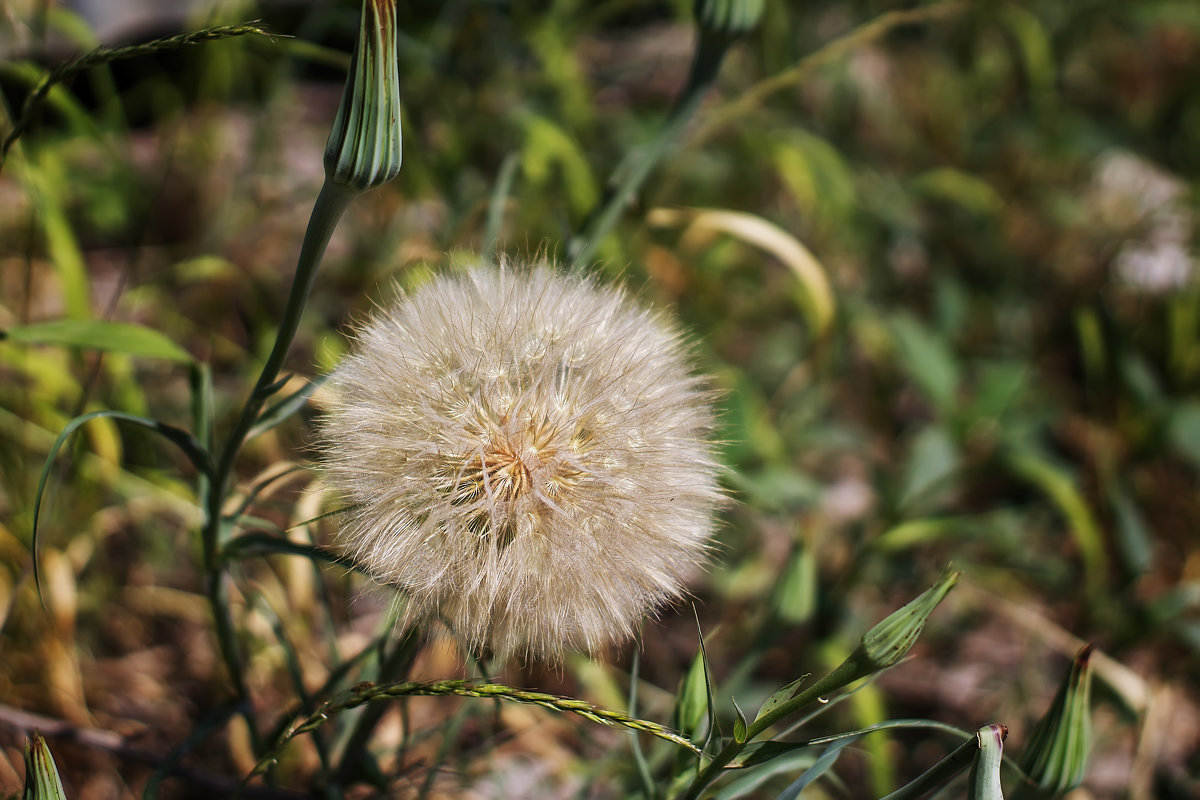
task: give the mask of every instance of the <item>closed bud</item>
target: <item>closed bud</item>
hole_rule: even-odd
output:
[[[30,740],[26,742],[24,760],[26,773],[24,790],[22,796],[23,800],[65,800],[66,796],[54,760],[44,739],[39,733],[35,732]]]
[[[959,573],[948,570],[942,574],[937,583],[921,595],[877,624],[863,636],[860,651],[873,670],[884,669],[897,663],[906,655],[918,638],[929,616],[958,580]]]
[[[327,181],[359,192],[391,181],[399,172],[402,160],[398,64],[396,54],[396,10],[394,0],[365,0],[359,34],[339,109],[325,150],[324,163]]]
[[[1022,786],[1017,796],[1029,798],[1048,798],[1060,795],[1079,785],[1082,781],[1092,741],[1090,714],[1091,671],[1088,664],[1094,646],[1088,644],[1076,656],[1048,711],[1036,725],[1019,765],[1031,782]]]

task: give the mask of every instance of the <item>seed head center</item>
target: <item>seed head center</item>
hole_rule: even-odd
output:
[[[539,455],[533,448],[516,446],[512,441],[492,441],[472,460],[467,484],[474,483],[481,490],[496,501],[508,504],[514,502],[532,487],[532,471],[541,465]]]

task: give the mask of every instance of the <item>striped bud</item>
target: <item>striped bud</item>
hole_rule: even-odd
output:
[[[394,0],[365,0],[359,34],[339,109],[324,154],[326,177],[332,183],[360,191],[381,185],[395,178],[400,169],[402,159],[398,63],[396,53],[396,10]]]

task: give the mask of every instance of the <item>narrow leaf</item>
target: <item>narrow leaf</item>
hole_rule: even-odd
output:
[[[722,210],[702,209],[687,210],[660,208],[651,211],[646,220],[652,226],[671,227],[687,223],[690,230],[723,232],[761,249],[776,257],[795,274],[804,295],[804,311],[810,326],[817,337],[826,333],[834,317],[835,301],[824,267],[817,259],[793,234],[762,218],[748,213]]]
[[[352,560],[326,547],[293,541],[284,537],[260,532],[253,532],[240,535],[230,540],[222,550],[221,556],[224,561],[233,561],[257,556],[278,555],[295,555],[305,557],[317,562],[334,563],[368,574],[364,568],[354,564]]]
[[[68,319],[13,327],[0,332],[0,338],[22,343],[59,346],[81,349],[123,353],[138,356],[187,363],[194,361],[189,353],[159,331],[138,324],[82,319]]]
[[[796,800],[805,788],[820,777],[832,767],[844,748],[856,741],[858,737],[849,737],[829,744],[815,763],[790,785],[778,796],[778,800]]]
[[[187,431],[158,421],[118,411],[101,410],[76,417],[69,422],[55,440],[48,454],[39,478],[35,493],[31,540],[35,584],[41,592],[38,562],[38,536],[42,502],[51,471],[60,450],[73,433],[89,421],[99,418],[111,418],[151,430],[169,440],[181,449],[198,471],[211,477],[213,473],[213,465],[210,455],[200,443]]]
[[[741,752],[728,762],[725,769],[734,769],[747,768],[768,762],[788,753],[812,747],[809,742],[784,742],[772,740],[750,742]]]
[[[811,676],[810,672],[800,677],[773,693],[762,705],[756,715],[755,721],[763,717],[793,697],[799,689],[802,683]]]
[[[701,740],[700,728],[708,709],[708,682],[704,651],[701,646],[680,686],[677,696],[675,712],[675,724],[677,728],[690,736],[693,742]]]
[[[712,796],[712,800],[734,800],[745,797],[758,797],[762,795],[758,790],[768,781],[781,774],[792,773],[809,768],[815,763],[818,755],[816,748],[797,750],[774,759],[770,763],[761,765],[757,769],[742,771]]]
[[[882,798],[882,800],[914,800],[937,788],[947,786],[949,782],[970,765],[979,749],[979,740],[977,736],[971,736],[958,747],[928,770],[909,783]]]

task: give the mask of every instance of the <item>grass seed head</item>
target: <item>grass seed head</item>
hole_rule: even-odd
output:
[[[686,580],[704,562],[715,509],[722,502],[710,435],[713,425],[709,391],[689,367],[687,350],[678,331],[662,314],[643,308],[624,292],[542,266],[525,269],[500,266],[441,276],[395,303],[359,330],[356,349],[334,376],[335,401],[322,426],[329,477],[356,508],[343,531],[343,542],[378,578],[406,590],[408,623],[441,617],[472,647],[558,659],[567,648],[591,651],[630,635],[643,615],[678,597]]]

